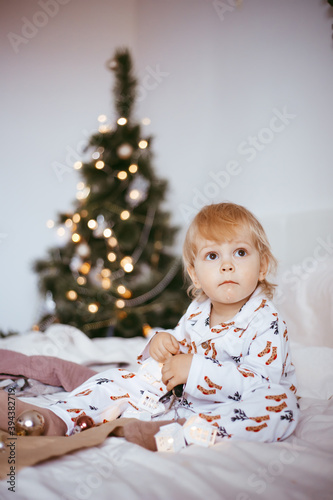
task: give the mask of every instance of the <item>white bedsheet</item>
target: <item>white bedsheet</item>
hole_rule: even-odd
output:
[[[82,500],[86,499],[147,500],[227,499],[244,500],[266,499],[329,500],[333,499],[333,412],[332,383],[330,376],[325,378],[325,369],[317,370],[311,366],[321,360],[325,349],[325,363],[333,364],[333,348],[317,348],[315,363],[307,350],[312,348],[294,344],[293,349],[296,369],[299,373],[302,397],[300,401],[302,412],[300,422],[294,434],[285,441],[271,444],[239,441],[226,441],[209,448],[190,446],[177,453],[155,453],[128,442],[121,438],[107,438],[102,445],[74,453],[21,470],[17,475],[15,493],[8,491],[8,483],[0,481],[0,498],[22,500]],[[101,363],[127,362],[134,368],[137,354],[146,342],[143,338],[126,339],[116,338],[89,340],[86,336],[74,328],[55,325],[45,334],[34,332],[21,337],[11,337],[0,341],[0,348],[10,349],[29,354],[51,355],[93,366],[101,370],[107,366]],[[51,399],[57,399],[58,395],[38,396],[38,404],[44,406]],[[313,386],[309,388],[309,379]]]

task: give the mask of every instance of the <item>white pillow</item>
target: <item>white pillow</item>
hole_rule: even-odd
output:
[[[302,345],[325,346],[333,348],[333,258],[328,256],[325,260],[321,261],[312,260],[312,268],[306,260],[298,266],[295,266],[278,278],[279,285],[274,302],[280,311],[287,324],[290,339]],[[295,273],[298,269],[299,274]]]
[[[297,386],[297,396],[310,398],[323,399],[328,399],[333,396],[333,349],[328,347],[316,346],[306,346],[291,342],[292,360],[296,370]]]

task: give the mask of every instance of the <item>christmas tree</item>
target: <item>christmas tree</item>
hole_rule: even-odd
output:
[[[82,175],[84,180],[80,183],[73,211],[60,214],[58,223],[69,236],[66,244],[49,250],[47,259],[35,261],[34,268],[39,275],[39,283],[42,294],[52,300],[54,310],[48,319],[75,326],[91,337],[110,335],[129,337],[145,334],[150,327],[173,328],[189,303],[183,283],[180,257],[171,254],[177,228],[170,226],[170,214],[160,208],[165,196],[168,182],[155,177],[152,165],[152,137],[142,137],[141,125],[132,121],[137,85],[133,72],[131,56],[127,50],[117,50],[114,57],[108,63],[109,69],[114,72],[115,81],[113,90],[116,116],[115,123],[109,124],[105,115],[99,117],[100,125],[98,131],[90,139],[85,153],[89,154],[87,161],[77,162],[73,165]],[[48,324],[43,317],[40,324]]]

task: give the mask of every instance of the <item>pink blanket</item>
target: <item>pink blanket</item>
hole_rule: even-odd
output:
[[[95,371],[91,369],[72,362],[66,361],[55,357],[38,355],[28,356],[24,354],[9,350],[0,349],[0,375],[9,376],[22,376],[33,379],[46,384],[54,386],[62,386],[65,391],[71,391],[96,373]]]

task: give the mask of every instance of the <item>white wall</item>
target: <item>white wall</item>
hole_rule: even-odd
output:
[[[131,49],[141,83],[137,117],[149,116],[152,121],[146,132],[154,135],[155,164],[158,175],[169,179],[170,187],[167,206],[173,212],[173,222],[181,226],[180,241],[189,217],[195,213],[200,203],[228,200],[243,204],[256,213],[266,225],[274,249],[284,268],[311,255],[319,238],[327,238],[331,233],[333,204],[330,132],[332,112],[333,54],[330,9],[325,0],[250,0],[237,7],[234,0],[221,1],[218,13],[212,0],[115,0],[111,1],[95,0],[56,0],[59,9],[34,36],[14,48],[7,35],[10,31],[20,35],[25,17],[30,20],[43,21],[36,13],[43,10],[37,0],[18,0],[11,2],[1,0],[1,56],[4,69],[0,84],[5,97],[1,115],[1,134],[2,140],[0,244],[1,267],[0,328],[28,329],[37,318],[40,303],[37,291],[37,276],[31,272],[32,260],[45,256],[46,248],[55,244],[55,232],[46,228],[45,222],[61,211],[70,210],[79,177],[75,172],[65,173],[60,181],[54,170],[55,162],[70,166],[69,149],[79,152],[79,145],[97,128],[97,117],[101,112],[112,116],[112,76],[104,64],[117,47],[126,45]],[[312,223],[307,227],[299,227],[297,213]],[[282,120],[273,118],[285,111],[288,116]],[[257,139],[255,147],[248,144]],[[231,161],[235,165],[231,175]]]

